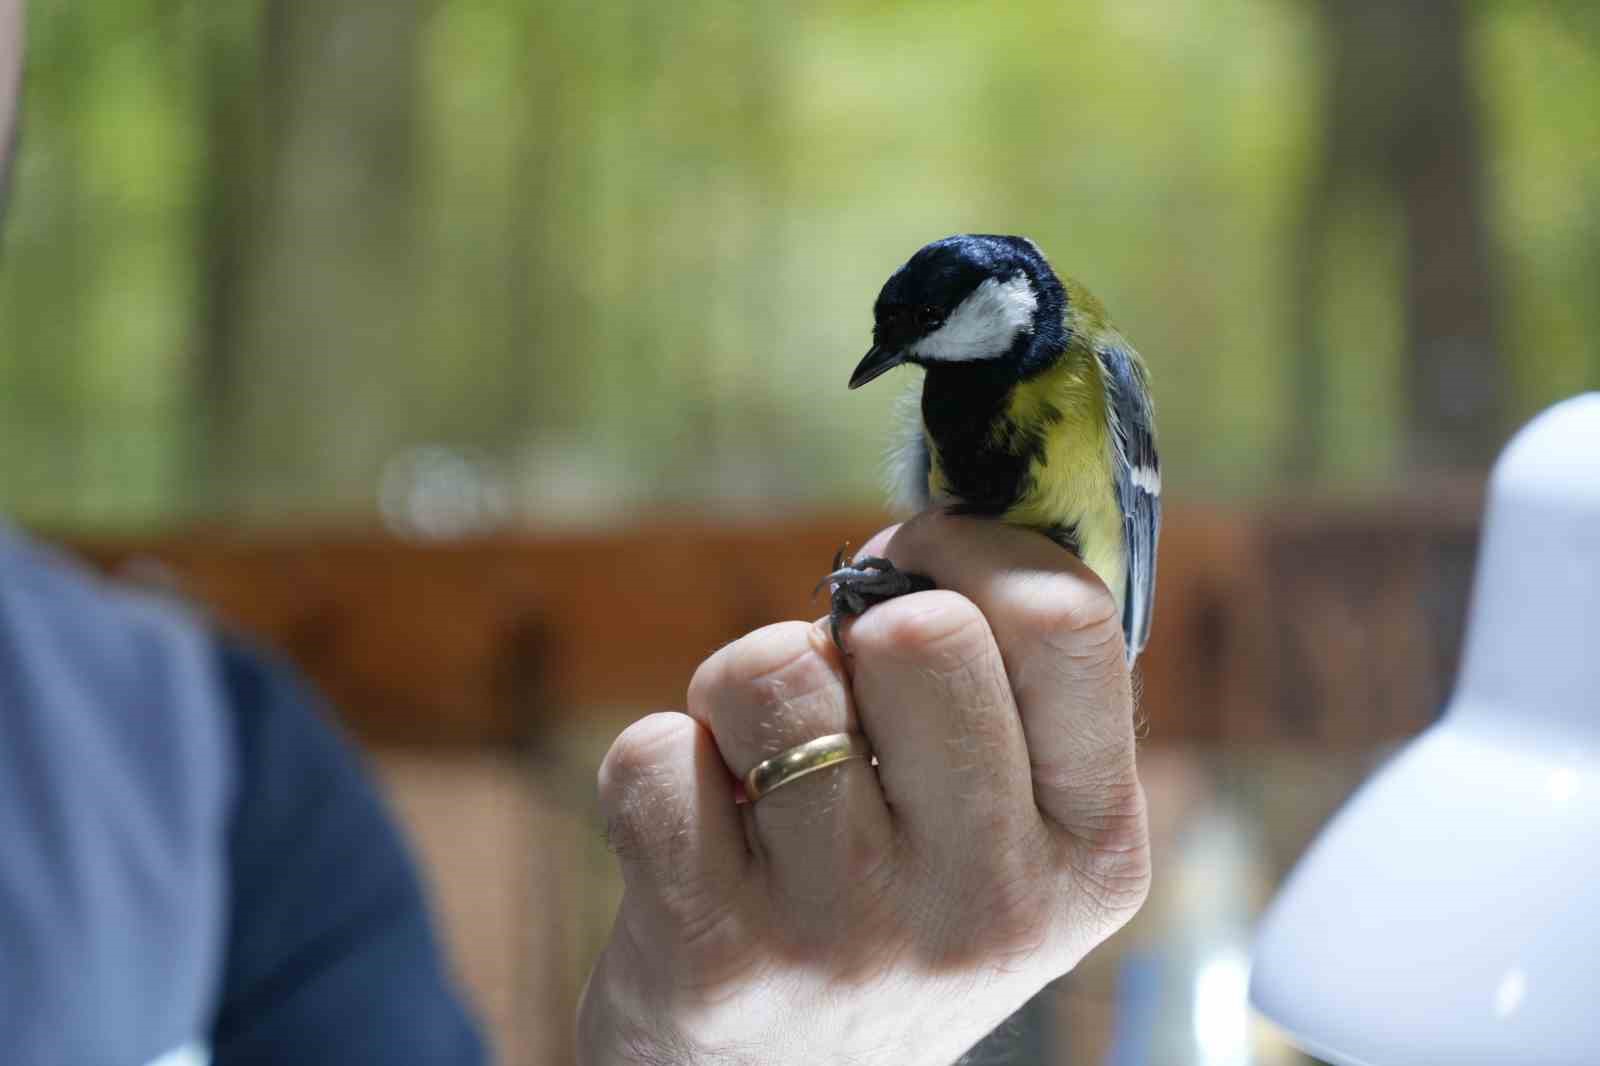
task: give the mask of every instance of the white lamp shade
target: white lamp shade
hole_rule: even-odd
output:
[[[1600,1063],[1600,392],[1552,407],[1517,435],[1500,458],[1493,476],[1462,667],[1454,696],[1443,718],[1395,758],[1348,802],[1293,871],[1260,927],[1252,964],[1251,999],[1303,1049],[1338,1066],[1557,1066]]]

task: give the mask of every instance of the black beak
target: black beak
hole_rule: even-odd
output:
[[[855,389],[873,380],[882,374],[906,361],[905,351],[887,349],[875,344],[868,352],[855,369],[848,383],[849,389]]]

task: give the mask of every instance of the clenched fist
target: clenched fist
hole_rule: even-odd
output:
[[[843,631],[849,656],[840,655],[822,623],[787,622],[763,628],[720,650],[702,665],[689,688],[687,713],[660,713],[636,722],[617,739],[600,769],[600,795],[627,886],[611,938],[592,974],[580,1012],[580,1061],[586,1065],[793,1066],[832,1063],[945,1066],[1129,919],[1146,897],[1149,865],[1144,799],[1136,771],[1133,711],[1120,622],[1105,586],[1077,560],[1040,535],[987,521],[929,513],[877,535],[865,549],[940,585],[874,607]],[[864,733],[878,760],[846,760],[740,804],[738,780],[762,761],[816,737]]]

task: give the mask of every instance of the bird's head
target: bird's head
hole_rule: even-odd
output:
[[[848,387],[857,388],[906,361],[928,367],[951,364],[985,364],[1012,371],[1019,379],[1060,350],[1063,339],[1062,313],[1065,297],[1062,286],[1038,247],[1024,237],[988,235],[956,235],[925,245],[889,278],[875,301],[873,346],[852,374]]]

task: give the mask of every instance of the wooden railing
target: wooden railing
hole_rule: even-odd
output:
[[[593,709],[678,707],[695,664],[719,645],[769,621],[822,614],[811,589],[841,542],[860,543],[883,522],[876,514],[840,514],[754,524],[649,522],[615,534],[584,536],[502,536],[443,544],[407,542],[378,534],[241,534],[198,529],[150,539],[72,540],[69,545],[107,571],[166,586],[299,662],[367,740],[388,745],[526,745]],[[1414,733],[1437,713],[1452,679],[1476,542],[1477,501],[1469,495],[1427,505],[1343,507],[1269,506],[1237,511],[1192,506],[1170,506],[1161,546],[1158,605],[1152,643],[1141,663],[1145,731],[1152,740],[1306,741],[1361,745]]]

